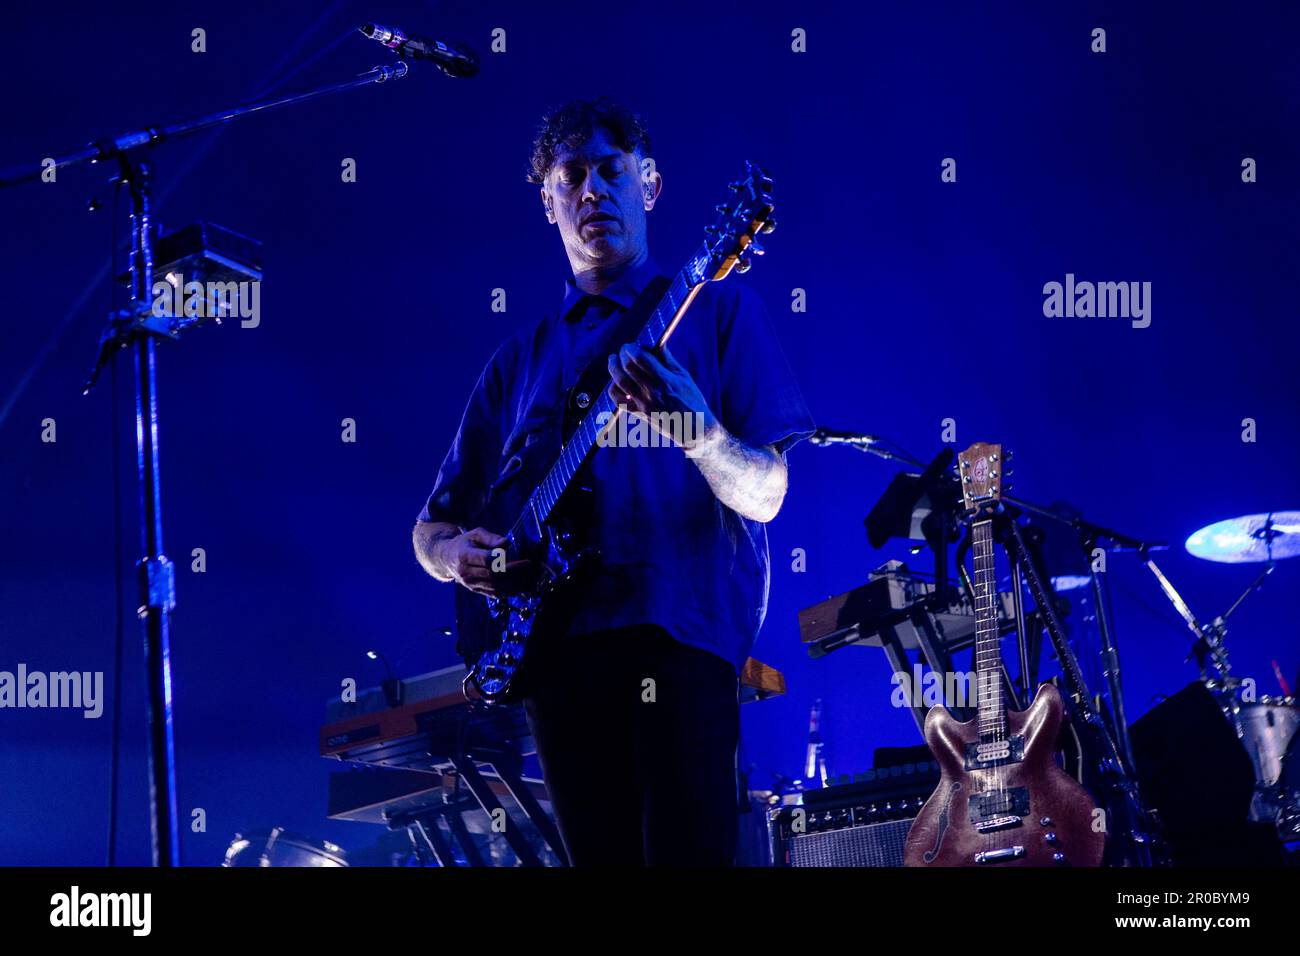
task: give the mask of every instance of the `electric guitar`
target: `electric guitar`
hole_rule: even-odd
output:
[[[1024,711],[1008,711],[1004,697],[996,599],[994,516],[999,511],[1004,463],[1000,445],[977,443],[958,455],[963,499],[969,517],[974,569],[976,632],[977,717],[969,722],[957,722],[943,705],[929,709],[923,735],[941,769],[940,783],[913,823],[906,840],[904,860],[906,866],[1099,866],[1105,847],[1105,828],[1090,795],[1055,760],[1058,738],[1066,716],[1061,694],[1053,684],[1041,684],[1031,705]]]
[[[594,490],[580,480],[590,471],[582,467],[621,413],[608,392],[609,378],[604,362],[593,363],[569,394],[560,451],[545,458],[535,454],[497,477],[474,524],[491,529],[509,527],[503,552],[493,555],[500,564],[528,558],[538,570],[534,578],[508,596],[487,598],[462,588],[456,588],[458,649],[469,670],[462,688],[469,699],[490,702],[511,700],[516,678],[536,643],[561,631],[581,596],[582,582],[594,572],[600,555],[582,543],[583,518]],[[732,271],[747,272],[754,256],[764,254],[755,236],[774,231],[772,182],[762,169],[747,162],[741,179],[729,185],[727,201],[717,206],[718,218],[706,231],[707,239],[666,286],[635,341],[646,346],[661,347],[669,340],[697,293],[707,282],[724,280]]]

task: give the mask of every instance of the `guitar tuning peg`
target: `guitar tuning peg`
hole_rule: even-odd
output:
[[[728,189],[735,192],[739,192],[744,188],[744,184],[740,182],[732,182],[728,184]]]
[[[774,232],[777,224],[775,220],[770,219],[765,222],[760,231],[763,234],[770,234]]]
[[[730,213],[730,207],[724,203],[719,203],[714,208],[717,213],[725,215]]]
[[[751,240],[747,247],[746,251],[757,256],[761,256],[765,254],[765,248],[755,240]]]
[[[747,258],[743,256],[738,258],[736,266],[736,271],[742,274],[748,272],[752,266],[752,262]]]

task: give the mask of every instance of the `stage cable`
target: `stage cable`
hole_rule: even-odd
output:
[[[119,417],[118,356],[122,350],[116,348],[110,360],[110,443],[111,493],[113,506],[114,582],[114,647],[111,716],[111,738],[107,848],[107,866],[112,867],[116,865],[119,772],[120,766],[122,657],[124,644],[122,559],[123,555],[120,435]],[[119,183],[114,188],[111,210],[109,271],[109,313],[114,314],[117,287],[115,269],[117,250],[117,219],[119,212],[121,192]]]

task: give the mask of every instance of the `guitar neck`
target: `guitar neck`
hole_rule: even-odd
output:
[[[539,525],[549,517],[580,467],[597,444],[600,435],[615,424],[620,411],[605,388],[588,410],[583,419],[563,447],[556,461],[526,503],[520,522],[531,519]],[[706,245],[676,274],[636,339],[639,344],[655,347],[661,346],[667,342],[705,280],[701,278],[703,260],[707,260],[708,252]]]
[[[976,624],[975,654],[978,696],[978,729],[981,737],[1000,739],[1006,735],[1005,703],[1003,691],[994,542],[991,518],[976,522],[972,527],[972,548],[974,568],[974,604]]]

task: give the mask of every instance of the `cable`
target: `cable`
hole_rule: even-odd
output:
[[[112,479],[114,562],[114,638],[113,687],[111,711],[111,742],[107,850],[107,866],[116,866],[116,847],[118,804],[118,782],[120,769],[121,699],[121,683],[124,637],[122,596],[124,584],[122,576],[123,543],[121,514],[122,506],[120,473],[121,469],[117,371],[119,348],[110,359],[110,464]],[[109,270],[110,274],[109,313],[114,314],[117,288],[113,266],[117,250],[117,219],[120,205],[121,189],[115,186],[111,210]]]

